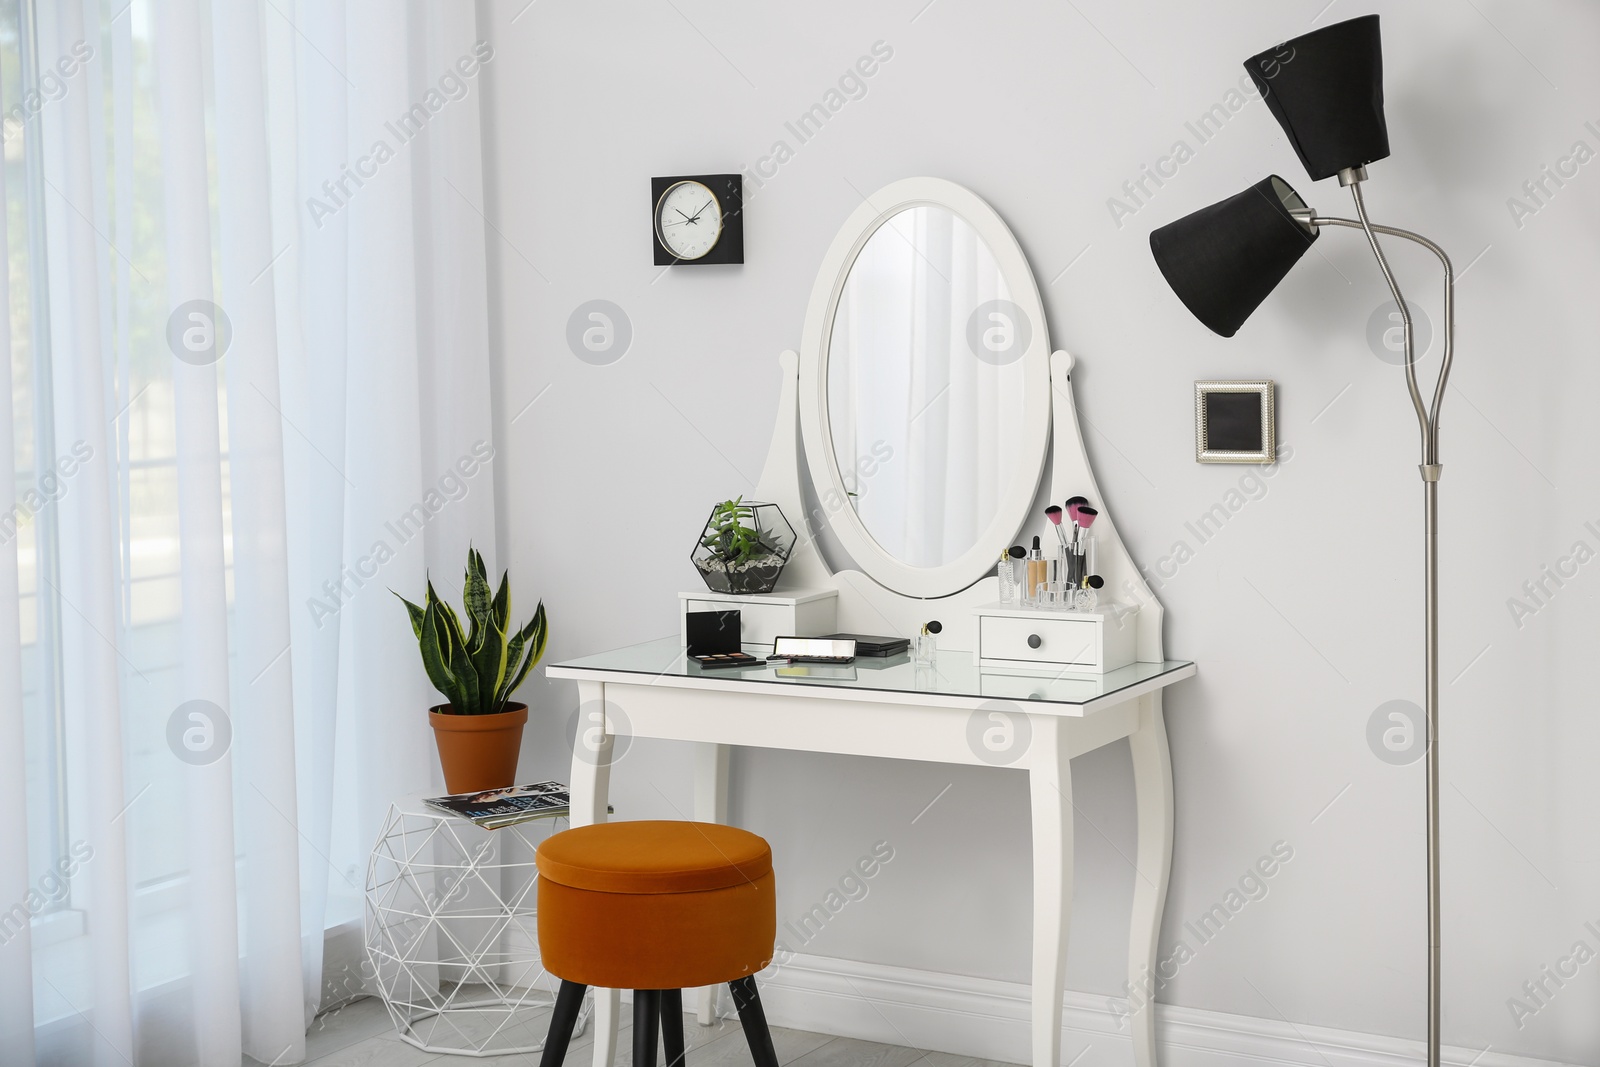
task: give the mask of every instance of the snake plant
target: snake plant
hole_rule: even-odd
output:
[[[541,600],[531,620],[521,629],[510,628],[511,597],[506,573],[492,597],[483,557],[469,547],[464,583],[465,613],[470,624],[465,634],[453,607],[439,599],[429,579],[423,607],[399,597],[406,606],[428,678],[447,699],[451,714],[471,715],[505,712],[510,697],[544,653],[547,637],[546,613]]]

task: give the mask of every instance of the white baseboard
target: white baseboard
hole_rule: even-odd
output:
[[[1028,985],[796,954],[784,965],[763,975],[761,995],[768,1017],[774,1025],[1019,1064],[1029,1062],[1030,991]],[[1412,1067],[1426,1059],[1422,1042],[1157,1004],[1157,1035],[1162,1067],[1234,1067],[1242,1062],[1289,1067]],[[1082,1064],[1132,1063],[1131,1033],[1100,997],[1068,991],[1063,1014],[1063,1065],[1092,1049]],[[1446,1047],[1441,1061],[1449,1067],[1558,1067],[1555,1061]]]

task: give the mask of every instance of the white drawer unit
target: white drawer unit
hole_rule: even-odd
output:
[[[689,612],[739,610],[741,614],[741,638],[744,643],[770,645],[779,636],[817,637],[837,632],[836,617],[837,592],[833,590],[782,590],[769,594],[726,594],[701,590],[693,592],[680,592],[681,612],[680,641],[687,645],[686,622],[681,618]]]
[[[1072,673],[1103,673],[1124,667],[1136,661],[1134,618],[1138,608],[1112,604],[1090,612],[1018,609],[993,603],[975,609],[979,629],[975,657],[980,666],[1062,670]]]

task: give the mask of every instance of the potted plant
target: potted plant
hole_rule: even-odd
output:
[[[507,573],[492,598],[483,557],[469,547],[464,583],[466,632],[452,607],[438,598],[429,579],[423,607],[401,598],[405,603],[428,678],[448,701],[429,710],[448,793],[456,794],[508,787],[516,784],[516,770],[527,705],[509,699],[544,653],[547,637],[546,613],[541,601],[530,621],[520,629],[510,627],[511,601]]]
[[[691,558],[709,589],[717,593],[756,594],[772,592],[796,542],[795,533],[777,505],[768,503],[744,503],[741,496],[715,505]]]

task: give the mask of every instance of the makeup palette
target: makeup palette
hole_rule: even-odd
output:
[[[689,658],[699,663],[702,669],[713,669],[734,668],[750,666],[765,666],[765,660],[740,651],[697,655],[690,655]]]

